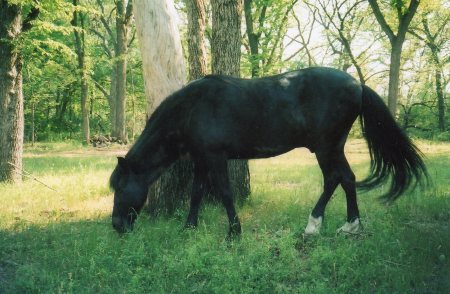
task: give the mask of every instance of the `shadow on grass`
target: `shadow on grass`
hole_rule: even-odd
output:
[[[362,238],[337,236],[326,229],[323,235],[314,239],[304,240],[300,238],[298,224],[293,220],[297,214],[288,207],[278,206],[279,211],[266,211],[249,215],[244,222],[244,233],[240,241],[225,243],[226,219],[221,208],[208,207],[203,211],[198,230],[181,231],[185,216],[184,212],[172,218],[161,218],[152,219],[144,216],[139,219],[134,232],[120,236],[112,229],[109,216],[88,220],[63,220],[42,225],[19,223],[12,229],[0,231],[0,293],[34,293],[38,292],[89,293],[137,293],[234,292],[243,291],[259,293],[304,293],[330,291],[339,293],[353,291],[367,292],[380,291],[431,293],[444,293],[450,286],[449,253],[450,235],[446,234],[450,213],[439,213],[435,202],[431,210],[419,206],[419,212],[402,202],[400,208],[380,209],[374,212],[378,220],[372,220],[373,234]],[[270,213],[281,216],[288,215],[283,221],[265,222],[264,226],[258,224],[261,219]],[[242,208],[244,214],[253,207],[246,206]],[[385,217],[378,221],[381,214]]]
[[[323,235],[311,240],[302,240],[299,233],[303,230],[309,212],[321,191],[321,177],[319,171],[308,166],[296,168],[298,175],[285,168],[281,174],[270,175],[256,181],[255,198],[239,209],[244,229],[241,241],[224,242],[227,228],[226,216],[221,206],[203,208],[199,228],[193,231],[181,231],[187,211],[177,212],[174,217],[151,219],[145,216],[139,219],[134,232],[120,237],[112,228],[109,216],[94,217],[89,220],[74,220],[76,215],[67,215],[56,221],[49,218],[47,223],[40,225],[18,220],[11,229],[0,231],[0,293],[34,293],[38,292],[89,293],[184,293],[189,292],[212,293],[345,293],[350,292],[373,293],[444,293],[450,289],[450,200],[447,180],[450,176],[449,156],[432,156],[428,161],[435,185],[431,191],[409,193],[388,209],[375,201],[377,190],[360,197],[362,220],[371,234],[363,238],[337,236],[333,233],[345,219],[345,200],[341,194],[330,205]],[[70,172],[72,166],[82,165],[89,169],[108,169],[115,159],[107,158],[97,161],[77,159],[50,159],[55,171],[63,170]],[[49,162],[33,158],[36,173],[47,173]],[[366,164],[355,164],[354,169],[363,172],[368,168]]]
[[[17,223],[11,230],[0,231],[0,275],[1,293],[49,292],[53,292],[70,290],[70,283],[93,264],[89,263],[92,258],[100,254],[104,254],[103,249],[111,250],[111,244],[117,243],[119,239],[111,227],[109,217],[103,219],[80,221],[64,221],[42,225],[28,224],[24,222]]]

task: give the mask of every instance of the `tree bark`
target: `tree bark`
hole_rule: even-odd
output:
[[[442,84],[442,72],[438,58],[435,58],[434,61],[436,65],[435,70],[435,87],[437,96],[438,112],[438,126],[440,131],[445,131],[445,113],[446,109],[445,104],[445,97],[444,90]]]
[[[152,113],[155,108],[171,93],[181,88],[185,81],[185,72],[180,35],[175,20],[176,11],[174,7],[173,0],[147,1],[143,0],[136,0],[134,6],[134,12],[136,24],[137,36],[142,57],[146,96],[148,101],[147,106],[147,112],[148,116]]]
[[[211,0],[212,20],[211,60],[212,73],[217,74],[230,75],[238,77],[240,76],[240,61],[241,53],[240,49],[241,43],[241,37],[240,33],[241,25],[242,5],[241,0]]]
[[[111,70],[111,74],[110,89],[108,97],[108,101],[110,112],[111,135],[111,136],[115,137],[117,132],[116,129],[116,99],[117,95],[116,94],[116,90],[117,86],[116,85],[117,75],[116,64],[113,64]]]
[[[430,48],[432,60],[434,64],[435,70],[435,89],[437,97],[438,113],[438,127],[440,131],[445,131],[445,96],[443,84],[443,74],[442,76],[443,68],[439,55],[440,51],[440,47],[437,43],[436,40],[441,31],[439,31],[433,35],[430,30],[427,19],[425,16],[422,21],[423,28],[426,35],[426,45]]]
[[[198,79],[206,75],[207,71],[207,64],[206,66],[207,55],[205,42],[206,16],[205,5],[204,0],[185,0],[187,11],[188,24],[187,29],[188,51],[189,80],[193,80]]]
[[[149,116],[166,97],[183,86],[185,77],[185,68],[179,32],[175,21],[176,15],[173,0],[154,1],[136,0],[134,7],[137,34],[142,57],[146,96],[148,100],[147,112]],[[151,215],[164,214],[171,214],[189,198],[193,172],[192,163],[189,159],[180,159],[167,170],[149,189],[148,200],[148,209]]]
[[[85,15],[77,11],[73,11],[73,17],[72,24],[75,28],[74,32],[75,40],[75,46],[77,55],[79,75],[80,75],[80,94],[82,117],[82,127],[83,141],[86,145],[90,143],[89,109],[88,103],[89,97],[89,88],[87,70],[85,48],[85,36],[84,31],[85,27],[84,22]],[[79,0],[73,0],[73,6],[79,6]]]
[[[399,91],[399,85],[400,73],[401,61],[402,45],[403,43],[396,42],[392,44],[391,49],[390,59],[389,74],[388,103],[388,107],[391,113],[395,116],[397,112],[397,103]]]
[[[218,74],[231,75],[233,76],[240,77],[241,35],[241,26],[242,4],[241,0],[211,0],[212,18],[212,29],[211,52],[212,74]],[[249,173],[248,162],[244,160],[233,160],[228,162],[228,168],[230,176],[230,180],[235,198],[241,201],[247,198],[250,193],[250,177]]]
[[[132,0],[128,1],[127,6],[125,0],[118,0],[116,3],[116,37],[115,56],[117,60],[114,67],[115,73],[115,100],[113,104],[115,115],[115,123],[113,129],[114,130],[113,137],[114,136],[124,143],[128,143],[128,139],[126,127],[126,88],[127,66],[128,45],[130,25],[132,14],[132,7],[133,3]]]
[[[10,4],[4,0],[0,0],[0,182],[20,182],[22,179],[19,173],[22,168],[23,138],[24,128],[23,96],[22,87],[22,61],[20,53],[14,44],[22,31],[22,20],[21,9],[18,5]]]

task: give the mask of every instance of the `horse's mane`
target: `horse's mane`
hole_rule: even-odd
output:
[[[167,113],[168,114],[180,114],[176,112],[180,105],[185,100],[185,96],[182,89],[170,95],[166,98],[160,104],[151,115],[143,131],[129,151],[126,156],[126,159],[133,161],[139,160],[139,157],[148,145],[149,141],[155,138],[155,135],[158,135],[164,128],[168,123],[169,119],[171,123],[180,124],[179,120],[184,116],[179,115],[168,117]]]
[[[119,169],[120,169],[118,165],[117,165],[111,175],[110,178],[109,182],[110,188],[116,191],[119,183],[120,177],[120,173]]]
[[[126,160],[132,165],[139,165],[142,161],[142,156],[146,154],[146,151],[152,140],[156,140],[159,136],[160,133],[164,131],[164,127],[167,126],[169,119],[171,125],[183,126],[186,116],[182,104],[191,100],[190,96],[186,92],[185,87],[166,97],[150,116],[143,131],[125,156]],[[110,187],[115,190],[117,187],[122,174],[120,167],[117,165],[110,177]]]

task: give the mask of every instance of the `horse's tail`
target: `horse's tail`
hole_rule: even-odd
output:
[[[418,183],[422,183],[424,179],[428,182],[428,174],[421,153],[408,137],[396,123],[389,110],[377,93],[367,86],[363,85],[362,100],[361,123],[364,136],[367,142],[371,159],[370,174],[367,178],[357,183],[358,188],[365,190],[372,188],[386,182],[391,174],[392,180],[388,192],[381,197],[385,202],[391,202],[398,198],[405,190],[413,184],[414,188]]]

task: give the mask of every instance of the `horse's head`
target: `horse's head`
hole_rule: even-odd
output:
[[[148,191],[148,186],[143,176],[138,174],[133,171],[132,167],[125,158],[119,157],[116,168],[111,176],[110,183],[115,192],[114,195],[114,205],[112,215],[112,226],[120,233],[124,233],[133,229],[133,224],[138,214],[145,203]]]

